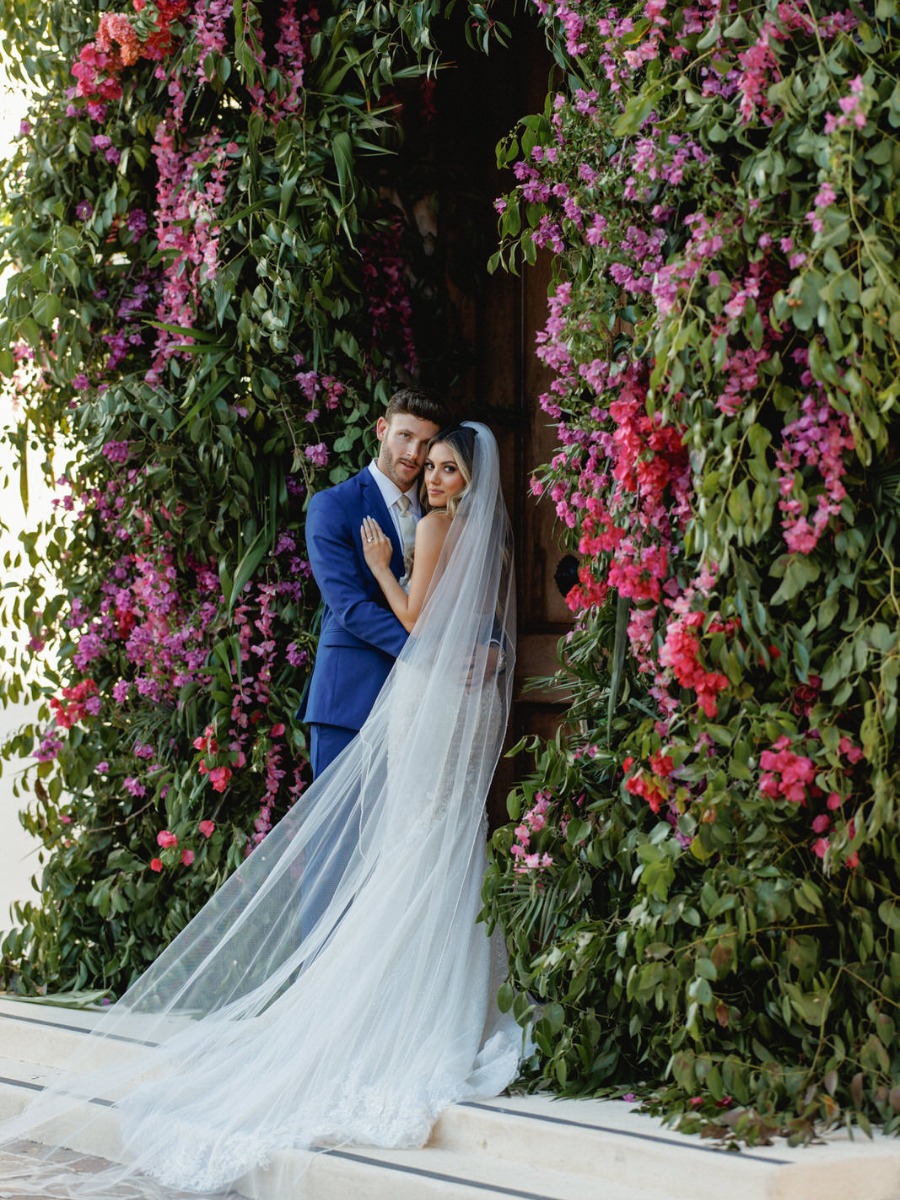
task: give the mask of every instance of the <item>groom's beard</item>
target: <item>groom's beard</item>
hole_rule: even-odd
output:
[[[414,461],[406,460],[401,456],[395,457],[387,446],[382,444],[381,450],[377,463],[380,470],[402,491],[406,491],[415,486],[421,476],[422,466]],[[398,470],[399,466],[403,470]]]

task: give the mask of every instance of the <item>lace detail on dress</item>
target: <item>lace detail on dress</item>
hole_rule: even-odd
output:
[[[135,1114],[133,1136],[140,1141],[140,1166],[154,1178],[147,1181],[146,1192],[136,1189],[134,1195],[163,1200],[153,1181],[173,1189],[185,1189],[197,1193],[219,1193],[255,1167],[267,1167],[279,1151],[352,1144],[390,1148],[413,1148],[426,1144],[438,1115],[450,1105],[466,1099],[495,1095],[502,1091],[516,1074],[520,1055],[516,1036],[503,1032],[494,1034],[475,1059],[471,1076],[464,1080],[450,1070],[437,1071],[424,1087],[421,1080],[373,1082],[363,1068],[334,1083],[333,1096],[325,1103],[302,1103],[280,1121],[250,1136],[234,1130],[213,1139],[208,1125],[179,1124],[175,1127],[166,1119],[155,1120]],[[128,1137],[129,1116],[123,1112],[123,1133]]]

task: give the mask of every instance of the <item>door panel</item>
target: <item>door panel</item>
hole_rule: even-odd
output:
[[[550,262],[546,255],[516,277],[501,270],[490,276],[483,270],[474,289],[457,285],[467,271],[454,268],[454,246],[465,255],[471,241],[444,225],[444,241],[448,248],[448,281],[456,336],[471,348],[471,356],[455,390],[468,415],[488,421],[499,438],[504,491],[515,533],[518,609],[518,645],[514,707],[507,744],[512,745],[527,733],[552,736],[566,712],[565,697],[556,692],[525,690],[526,680],[554,673],[559,639],[571,628],[572,617],[553,578],[561,555],[554,507],[548,496],[537,502],[528,489],[532,469],[548,460],[558,448],[554,424],[539,406],[538,397],[549,388],[552,376],[535,354],[535,335],[546,323]],[[475,241],[486,247],[485,260],[496,246],[497,234],[493,199],[513,186],[512,172],[497,170],[495,146],[523,116],[543,109],[552,62],[535,22],[520,16],[514,22],[510,49],[493,48],[489,58],[459,45],[447,56],[454,64],[438,76],[439,153],[450,166],[457,191],[450,206],[458,223],[463,212],[470,221],[475,213],[461,198],[472,197],[483,226]],[[505,819],[505,797],[510,786],[529,764],[503,759],[500,764],[489,807],[493,824]]]

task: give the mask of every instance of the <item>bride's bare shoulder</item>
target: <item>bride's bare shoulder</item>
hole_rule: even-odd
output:
[[[423,516],[416,525],[416,540],[418,544],[421,537],[424,544],[439,544],[443,542],[449,529],[451,519],[443,509],[435,509]]]

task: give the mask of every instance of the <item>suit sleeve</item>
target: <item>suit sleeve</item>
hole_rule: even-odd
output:
[[[356,637],[395,657],[399,654],[409,635],[394,614],[371,598],[365,589],[359,555],[354,540],[360,533],[351,529],[346,515],[334,502],[326,491],[314,496],[310,502],[306,520],[306,537],[309,560],[323,600],[341,626]]]

